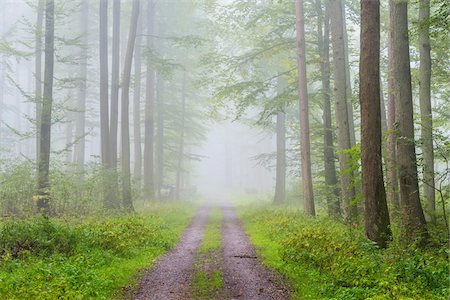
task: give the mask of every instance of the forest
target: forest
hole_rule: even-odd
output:
[[[450,295],[450,100],[450,1],[439,0],[1,0],[0,31],[0,299],[373,299],[449,299]]]

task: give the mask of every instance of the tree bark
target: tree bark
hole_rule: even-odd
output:
[[[361,43],[359,77],[360,81],[361,129],[361,156],[362,178],[362,190],[365,207],[364,213],[365,219],[365,231],[368,238],[384,248],[391,237],[390,223],[383,178],[381,146],[382,142],[381,121],[380,92],[380,3],[376,0],[361,0]]]
[[[302,180],[303,182],[304,208],[304,213],[309,216],[314,216],[315,214],[314,197],[313,192],[311,168],[310,142],[309,113],[307,89],[306,63],[305,54],[305,34],[304,21],[303,0],[296,0],[296,30],[297,52],[298,85],[299,99],[300,103],[301,151]]]
[[[274,201],[277,204],[281,204],[285,202],[286,198],[286,123],[286,116],[284,110],[277,111],[276,120],[276,143],[277,147],[276,158],[276,181]],[[277,85],[277,94],[279,95],[283,93],[285,86],[284,79],[279,75]],[[224,154],[227,156],[228,153]]]
[[[387,139],[387,198],[389,203],[391,203],[392,207],[391,211],[395,213],[399,212],[399,188],[397,166],[396,134],[394,126],[395,122],[395,99],[394,90],[393,67],[394,66],[393,57],[393,9],[389,9],[388,51],[388,81],[387,114],[387,130],[388,132]],[[393,0],[389,0],[389,7],[393,7]]]
[[[79,76],[78,84],[77,107],[78,111],[76,115],[76,133],[75,137],[77,141],[75,145],[75,161],[80,171],[84,171],[85,153],[85,135],[86,107],[87,69],[88,30],[89,6],[88,0],[83,0],[81,4],[80,22],[81,28],[81,38],[82,43],[80,51]]]
[[[118,129],[119,101],[119,95],[120,51],[120,20],[121,0],[113,0],[113,33],[112,48],[111,81],[111,104],[110,127],[110,145],[111,161],[112,167],[115,171],[117,168],[117,158],[118,156],[117,152]]]
[[[49,213],[49,170],[50,156],[51,134],[52,105],[53,101],[53,82],[54,60],[54,0],[46,0],[45,17],[45,58],[44,81],[43,100],[41,120],[40,124],[41,134],[38,170],[38,181],[39,197],[37,203],[37,207],[42,213],[47,214]]]
[[[320,0],[316,0],[316,9],[318,17],[318,22],[317,26],[318,30],[318,51],[321,57],[321,62],[320,66],[322,86],[323,110],[324,142],[324,169],[325,183],[328,188],[327,199],[327,207],[328,215],[333,218],[337,218],[340,214],[339,201],[339,190],[337,187],[337,177],[335,163],[335,159],[333,139],[332,116],[330,94],[330,70],[329,51],[330,45],[329,34],[329,11],[327,3],[325,6],[325,17],[322,13],[322,5]],[[324,23],[324,28],[322,31],[322,26]]]
[[[141,66],[142,40],[142,17],[138,17],[138,25],[136,41],[135,58],[134,68],[135,72],[134,79],[133,110],[133,118],[134,122],[133,126],[134,132],[134,154],[135,158],[134,171],[134,177],[137,182],[139,187],[141,186],[142,167],[141,124],[140,120],[141,114],[141,107],[140,103],[141,95],[141,74],[142,70]]]
[[[349,172],[351,165],[351,157],[345,151],[351,148],[351,143],[348,119],[348,111],[346,90],[345,65],[345,48],[343,34],[343,21],[341,0],[330,0],[330,11],[331,31],[333,50],[333,68],[335,105],[337,129],[337,137],[339,156],[341,193],[342,201],[342,208],[345,221],[349,222],[356,217],[357,213],[356,205],[352,203],[355,197],[355,191],[352,180],[353,172]]]
[[[138,17],[139,17],[139,0],[133,0],[132,15],[131,17],[129,34],[126,52],[124,64],[122,93],[121,120],[121,149],[122,185],[122,197],[123,207],[128,211],[134,211],[133,206],[131,188],[130,154],[129,116],[129,98],[130,80],[133,55],[136,37]]]
[[[147,58],[146,90],[145,115],[144,127],[145,125],[144,158],[144,191],[147,199],[154,199],[154,120],[155,82],[155,72],[152,67],[150,60]],[[155,12],[155,2],[152,0],[148,0],[147,37],[147,50],[153,50],[153,40]]]
[[[177,165],[176,178],[175,199],[180,201],[180,192],[182,185],[181,183],[182,179],[183,166],[184,156],[184,147],[185,129],[185,125],[186,103],[186,72],[184,72],[183,77],[182,88],[181,121],[179,143],[178,160]]]
[[[393,78],[395,86],[396,116],[396,121],[398,134],[397,143],[397,158],[400,183],[400,196],[402,227],[403,228],[402,239],[405,243],[410,243],[416,236],[424,241],[428,237],[425,220],[422,207],[420,203],[417,170],[414,134],[413,109],[409,47],[407,9],[407,2],[403,2],[393,1],[393,64]]]
[[[45,0],[39,0],[37,10],[37,16],[35,42],[35,91],[36,113],[36,160],[39,161],[40,154],[40,144],[41,140],[40,133],[40,125],[42,110],[42,36],[43,18],[44,12]]]
[[[434,212],[435,214],[435,198],[434,159],[432,114],[431,101],[431,66],[432,64],[430,50],[431,52],[429,32],[430,12],[430,0],[420,0],[419,5],[419,33],[418,37],[419,43],[420,60],[419,79],[419,95],[420,101],[421,123],[422,150],[423,156],[423,168],[424,194],[427,202],[427,209],[429,212],[429,218],[431,222],[435,221]]]
[[[156,160],[157,164],[156,168],[157,188],[156,190],[158,199],[161,200],[161,188],[164,182],[165,169],[164,168],[164,122],[165,124],[164,115],[164,81],[161,74],[159,75],[157,81],[157,92],[156,123],[157,127],[156,134]]]

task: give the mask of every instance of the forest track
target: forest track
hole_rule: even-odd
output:
[[[222,273],[222,289],[207,297],[201,297],[201,299],[214,299],[221,300],[230,299],[255,300],[260,299],[264,300],[273,299],[280,300],[289,298],[289,290],[281,275],[275,273],[262,265],[255,250],[236,215],[233,207],[227,206],[221,206],[222,218],[221,230],[222,238],[222,243],[220,251],[222,257],[215,259],[215,263]],[[145,274],[138,290],[134,295],[134,299],[181,300],[198,299],[192,293],[192,282],[196,264],[202,257],[198,250],[204,236],[204,232],[208,223],[210,208],[201,208],[183,234],[179,244],[165,255]],[[209,264],[205,262],[205,267]]]
[[[166,300],[179,300],[190,299],[189,291],[196,253],[196,251],[203,238],[205,228],[208,222],[210,209],[208,206],[200,209],[194,217],[191,223],[184,232],[177,246],[161,258],[144,276],[141,282],[138,290],[134,295],[134,299],[140,300],[143,299]]]

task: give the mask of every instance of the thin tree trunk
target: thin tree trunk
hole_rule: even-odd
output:
[[[343,36],[343,21],[341,0],[330,0],[330,9],[331,31],[333,50],[333,62],[334,92],[337,130],[337,138],[339,155],[340,175],[341,190],[342,204],[344,219],[348,222],[355,218],[357,214],[356,205],[351,203],[355,197],[355,191],[352,180],[353,173],[348,171],[351,166],[351,159],[349,153],[344,152],[351,148],[351,142],[348,119],[345,68],[345,48]]]
[[[122,158],[121,162],[122,172],[122,196],[123,206],[126,210],[130,211],[134,210],[133,206],[131,188],[130,154],[129,118],[129,98],[130,80],[134,48],[136,36],[138,18],[139,16],[139,0],[133,0],[132,14],[130,24],[130,28],[124,64],[122,95],[121,118],[121,136],[122,143],[121,152]]]
[[[155,90],[155,72],[152,67],[150,60],[147,58],[146,75],[146,91],[145,114],[145,119],[144,124],[145,128],[144,155],[144,188],[146,199],[154,199],[154,124],[154,112]],[[153,40],[155,13],[155,2],[152,0],[147,0],[148,4],[147,13],[148,13],[147,26],[147,49],[152,50],[153,48]]]
[[[182,90],[181,117],[180,136],[177,167],[176,178],[175,199],[180,201],[180,190],[182,186],[181,183],[182,174],[183,170],[184,152],[185,123],[186,103],[186,75],[185,71],[183,75]]]
[[[140,100],[141,96],[141,76],[142,68],[141,70],[142,34],[142,17],[138,17],[138,30],[136,39],[135,60],[134,68],[135,72],[134,79],[133,110],[134,147],[135,164],[134,165],[134,177],[140,187],[142,173],[142,157],[141,134],[141,124],[140,120],[141,114]]]
[[[88,36],[89,5],[88,0],[83,0],[81,7],[80,19],[82,43],[80,51],[79,76],[80,78],[78,84],[77,107],[78,111],[76,115],[76,133],[75,137],[77,141],[75,145],[75,161],[77,164],[80,171],[84,171],[85,153],[85,132],[86,110],[86,90],[87,86],[86,82],[87,78],[87,58]]]
[[[434,161],[432,113],[431,104],[431,53],[429,32],[430,12],[430,0],[420,0],[419,5],[419,45],[420,57],[419,84],[421,123],[422,150],[423,156],[423,168],[424,192],[427,203],[427,209],[429,213],[430,222],[435,222],[435,198]]]
[[[120,55],[120,20],[121,0],[113,0],[113,38],[112,43],[111,86],[111,105],[110,128],[110,141],[111,161],[112,167],[115,171],[117,168],[117,160],[118,156],[117,152],[118,129],[119,100]]]
[[[393,61],[394,65],[393,79],[395,84],[396,118],[397,129],[399,137],[397,139],[397,158],[400,183],[400,197],[402,224],[402,240],[406,243],[410,243],[416,236],[424,240],[428,237],[425,220],[422,207],[420,202],[419,193],[417,170],[414,134],[413,107],[410,65],[407,10],[407,2],[401,2],[393,1]]]
[[[328,5],[325,6],[325,18],[322,14],[322,9],[321,0],[316,0],[316,8],[318,16],[318,51],[321,56],[321,63],[320,67],[322,86],[323,110],[324,142],[324,167],[325,183],[327,186],[329,191],[327,194],[327,203],[328,215],[331,217],[336,218],[340,215],[339,202],[339,190],[337,187],[337,177],[335,163],[335,158],[333,140],[332,115],[331,108],[330,91],[330,70],[329,51],[330,45],[329,34],[329,12]],[[322,30],[322,24],[324,24],[324,30]]]
[[[362,190],[365,207],[365,231],[368,238],[384,248],[391,237],[390,223],[383,178],[381,146],[382,142],[381,122],[380,91],[380,5],[378,0],[361,0],[361,33],[360,72],[359,70],[360,86],[361,126],[361,156],[362,178]]]
[[[394,64],[393,59],[393,11],[391,8],[389,11],[388,50],[388,83],[387,106],[387,130],[388,132],[387,139],[387,198],[389,203],[391,203],[392,207],[391,211],[395,214],[399,211],[399,189],[396,152],[397,152],[396,145],[396,134],[394,126],[395,122],[395,99],[394,90],[393,67]],[[392,0],[389,0],[389,7],[393,6]]]
[[[100,36],[99,52],[100,66],[100,116],[101,138],[101,155],[102,165],[105,172],[109,172],[111,168],[110,141],[109,138],[109,107],[108,84],[108,0],[100,0],[99,16],[100,18],[99,30]],[[104,206],[107,208],[114,208],[114,204],[111,197],[111,189],[109,186],[110,180],[107,180],[110,174],[105,174],[104,179]]]
[[[157,113],[156,118],[156,123],[157,127],[156,134],[156,158],[157,164],[156,168],[157,188],[157,196],[160,201],[161,199],[161,188],[164,182],[164,177],[165,173],[164,166],[164,80],[160,74],[157,81],[157,105],[156,109]]]
[[[37,10],[37,20],[36,24],[35,45],[35,91],[36,113],[36,160],[39,161],[40,154],[40,144],[41,140],[40,133],[41,128],[40,124],[42,111],[42,37],[43,17],[45,4],[45,0],[39,0]]]
[[[276,143],[277,147],[276,158],[276,181],[274,201],[277,205],[285,202],[286,196],[286,123],[286,116],[284,110],[277,111],[276,120]],[[277,94],[279,95],[283,93],[285,86],[284,79],[279,75],[277,85]]]
[[[300,102],[301,152],[302,178],[303,184],[304,206],[304,211],[306,215],[311,216],[315,215],[314,197],[313,193],[311,167],[310,143],[309,114],[307,88],[306,64],[305,53],[305,36],[303,2],[303,0],[296,0],[296,31],[297,49],[298,89]]]
[[[53,82],[54,60],[54,0],[46,0],[45,19],[45,60],[44,81],[43,100],[41,120],[41,135],[38,170],[38,179],[39,197],[37,203],[38,209],[45,214],[49,214],[49,172],[50,156],[51,134],[52,105],[53,99]]]

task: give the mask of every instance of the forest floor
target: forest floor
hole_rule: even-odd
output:
[[[153,267],[146,272],[138,290],[134,295],[134,299],[289,299],[289,289],[282,277],[262,265],[253,245],[252,245],[235,213],[234,208],[230,206],[222,206],[220,207],[204,207],[199,210],[183,234],[178,245],[161,258]]]

